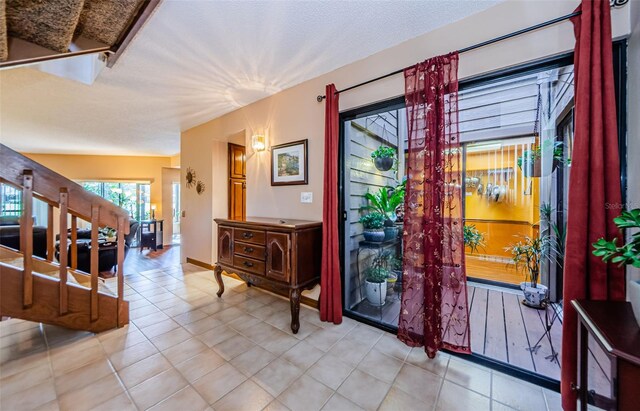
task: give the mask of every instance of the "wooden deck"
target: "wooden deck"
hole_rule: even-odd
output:
[[[526,307],[519,302],[524,298],[520,290],[470,283],[468,293],[472,352],[557,380],[560,380],[560,372],[562,329],[562,308],[555,304],[548,308],[549,319],[557,315],[548,335],[545,335],[545,311]],[[400,301],[398,292],[387,296],[387,303],[382,307],[373,307],[365,301],[354,307],[354,311],[373,320],[397,328],[400,310]],[[606,369],[603,354],[594,350],[591,354],[589,364],[591,377],[598,392],[603,392],[608,383],[609,378]]]

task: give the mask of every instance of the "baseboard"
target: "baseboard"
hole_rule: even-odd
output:
[[[318,309],[319,305],[318,301],[303,295],[301,295],[300,299],[300,303],[315,309]],[[215,266],[187,257],[185,262],[210,270],[214,270]],[[281,296],[288,299],[289,297],[285,292],[266,288],[255,285],[251,285],[254,287],[260,288],[273,293]],[[223,270],[223,274],[230,277],[238,280],[243,281],[241,278],[233,273],[228,273]]]
[[[211,270],[214,270],[215,268],[214,266],[188,257],[186,258],[186,262],[197,266]]]

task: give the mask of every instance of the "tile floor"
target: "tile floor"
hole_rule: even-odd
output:
[[[97,335],[13,319],[0,322],[0,410],[147,410],[338,410],[560,410],[558,394],[445,354],[428,361],[422,349],[406,347],[392,335],[348,319],[338,326],[320,322],[317,311],[302,307],[300,333],[294,336],[289,329],[289,305],[286,300],[227,277],[225,282],[227,290],[221,300],[214,295],[217,289],[212,272],[191,265],[175,266],[141,271],[126,277],[126,295],[131,305],[131,325]]]

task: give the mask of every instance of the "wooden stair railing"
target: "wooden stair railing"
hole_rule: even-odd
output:
[[[92,323],[100,318],[99,290],[99,245],[98,241],[99,227],[108,226],[117,230],[117,299],[116,323],[119,328],[128,322],[128,313],[123,312],[124,290],[123,274],[124,249],[124,236],[129,233],[129,215],[125,210],[96,195],[85,190],[76,183],[1,144],[0,145],[0,182],[22,189],[22,214],[20,224],[20,250],[23,256],[22,279],[22,304],[24,309],[30,308],[34,303],[33,242],[33,197],[48,203],[47,242],[47,261],[54,262],[54,209],[59,208],[60,239],[59,256],[59,315],[63,316],[69,312],[68,267],[69,257],[71,269],[76,269],[78,261],[77,238],[78,218],[91,222],[90,279],[90,294],[88,310]],[[66,246],[68,237],[68,215],[71,215],[71,249],[70,257]]]

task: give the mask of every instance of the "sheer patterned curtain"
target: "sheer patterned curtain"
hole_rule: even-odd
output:
[[[458,53],[431,58],[405,70],[405,92],[408,126],[408,144],[407,177],[403,239],[403,283],[398,338],[410,346],[424,346],[427,354],[432,359],[441,348],[470,354],[470,344],[463,235],[462,183],[461,179],[462,151],[459,141],[457,104],[458,100]]]

